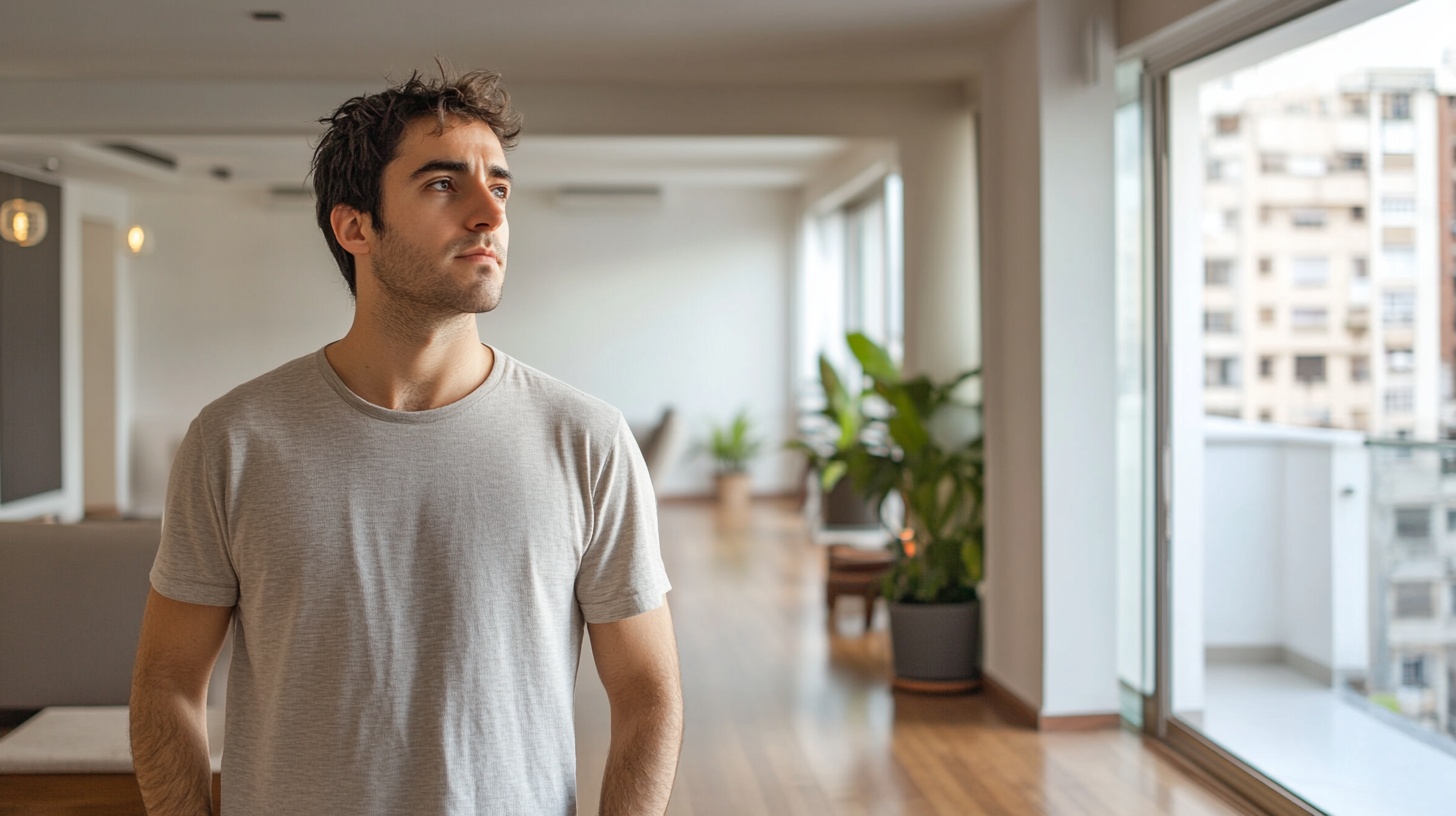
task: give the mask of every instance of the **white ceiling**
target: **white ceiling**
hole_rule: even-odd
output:
[[[148,80],[193,82],[362,80],[373,85],[443,59],[457,69],[493,67],[511,83],[576,82],[682,83],[865,83],[964,80],[974,72],[976,43],[994,32],[1020,0],[463,0],[335,0],[33,0],[5,3],[0,20],[0,80]],[[530,136],[512,157],[514,168],[527,186],[617,183],[795,187],[843,152],[863,146],[844,139],[580,138]],[[158,170],[96,147],[110,138],[0,136],[0,162],[32,171],[58,158],[61,175],[139,189],[299,186],[306,172],[311,147],[299,137],[116,137],[177,158],[177,171]],[[280,11],[284,21],[255,21],[252,11]],[[216,166],[228,167],[232,178],[224,183],[208,175]]]
[[[1021,0],[503,0],[351,0],[347,2],[277,0],[18,0],[5,3],[0,35],[0,78],[71,78],[227,80],[374,80],[426,66],[438,55],[460,68],[491,67],[514,81],[798,81],[935,80],[966,76],[975,40],[994,31]],[[255,21],[251,11],[282,11],[282,22]]]
[[[576,186],[690,186],[788,188],[804,185],[814,174],[852,150],[867,148],[869,141],[821,137],[619,137],[541,136],[524,139],[508,159],[524,190]],[[97,137],[0,136],[0,164],[32,175],[82,179],[138,191],[196,191],[304,187],[312,151],[310,140],[302,137],[212,137],[154,136]],[[166,169],[102,147],[109,142],[125,143],[176,159],[176,170]],[[210,174],[215,167],[227,167],[230,177],[224,181]]]

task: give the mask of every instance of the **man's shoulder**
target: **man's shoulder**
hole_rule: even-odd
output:
[[[299,403],[317,396],[319,386],[325,385],[318,368],[318,352],[313,352],[283,364],[235,387],[203,408],[199,414],[199,422],[205,426],[223,428],[234,426],[240,422],[262,420],[297,408]]]
[[[612,434],[623,420],[621,411],[606,401],[585,392],[555,377],[502,353],[507,360],[505,376],[512,388],[530,402],[533,410],[542,412],[553,421],[584,425]]]

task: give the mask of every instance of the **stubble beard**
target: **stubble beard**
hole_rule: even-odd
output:
[[[480,246],[480,241],[467,241],[451,247],[445,259],[431,257],[426,250],[395,239],[391,232],[381,232],[379,244],[372,258],[372,270],[381,288],[397,306],[399,311],[411,313],[415,317],[451,318],[464,314],[480,314],[495,310],[502,297],[506,257],[504,249],[493,236],[488,240],[497,257],[497,270],[483,279],[462,288],[450,267],[457,253],[467,252]]]

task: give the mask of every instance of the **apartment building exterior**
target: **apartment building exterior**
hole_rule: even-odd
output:
[[[1207,413],[1258,422],[1354,429],[1378,439],[1435,441],[1456,430],[1456,236],[1456,188],[1456,113],[1437,70],[1366,70],[1316,88],[1213,99],[1205,125],[1204,288],[1205,406]],[[1372,448],[1371,547],[1371,656],[1369,677],[1356,678],[1373,698],[1429,728],[1456,735],[1456,475],[1456,460],[1436,447],[1412,448],[1400,443]]]

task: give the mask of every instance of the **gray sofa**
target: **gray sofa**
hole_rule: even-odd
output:
[[[148,575],[160,537],[160,522],[152,521],[91,521],[74,524],[0,523],[0,709],[35,709],[59,705],[123,705],[127,702],[134,656],[149,584]]]

